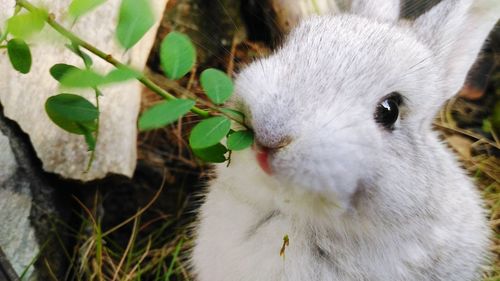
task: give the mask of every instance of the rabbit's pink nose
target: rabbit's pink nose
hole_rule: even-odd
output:
[[[258,146],[255,147],[257,161],[262,170],[271,176],[272,172],[269,162],[269,148]]]

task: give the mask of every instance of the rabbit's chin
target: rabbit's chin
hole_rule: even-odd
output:
[[[223,183],[223,186],[231,189],[231,193],[236,197],[247,202],[256,203],[273,201],[270,203],[274,205],[282,212],[304,216],[317,217],[322,214],[329,216],[336,215],[340,215],[352,211],[355,203],[355,194],[339,193],[327,188],[319,188],[314,186],[311,180],[311,185],[307,184],[306,180],[298,182],[286,175],[286,172],[282,171],[278,167],[270,165],[269,161],[272,161],[272,156],[259,150],[249,149],[244,151],[234,152],[229,167],[222,165],[218,165],[218,182]],[[360,190],[357,187],[353,190]]]
[[[354,212],[357,204],[358,198],[364,189],[360,186],[354,185],[348,189],[356,191],[352,193],[345,192],[340,188],[335,188],[335,183],[328,187],[315,185],[310,181],[303,180],[299,181],[283,176],[277,175],[278,181],[282,183],[281,187],[278,191],[285,200],[286,205],[281,207],[284,209],[289,209],[290,213],[295,213],[299,212],[303,215],[309,214],[312,218],[338,216]]]

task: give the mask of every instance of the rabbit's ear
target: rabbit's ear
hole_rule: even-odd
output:
[[[399,20],[400,10],[400,0],[352,0],[351,7],[351,13],[363,16],[380,20],[391,21],[391,22]]]
[[[421,16],[413,23],[414,30],[420,38],[431,50],[437,60],[438,66],[445,71],[444,83],[446,99],[451,97],[457,93],[464,84],[467,74],[477,57],[488,35],[493,28],[500,17],[500,0],[444,0]]]

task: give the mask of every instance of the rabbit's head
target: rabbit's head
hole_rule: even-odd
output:
[[[292,31],[284,45],[271,56],[257,61],[246,68],[237,78],[236,103],[241,105],[255,131],[260,150],[258,162],[265,168],[269,165],[270,175],[289,189],[284,192],[302,194],[306,192],[319,195],[345,207],[350,205],[356,193],[371,187],[397,186],[410,183],[425,182],[426,170],[433,167],[423,151],[428,151],[427,139],[434,136],[431,132],[432,121],[439,108],[460,89],[487,36],[500,15],[500,0],[445,0],[412,22],[398,20],[399,1],[377,0],[360,0],[352,2],[352,13],[337,16],[313,17],[305,21]]]

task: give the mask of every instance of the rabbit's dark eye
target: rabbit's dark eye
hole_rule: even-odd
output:
[[[381,125],[385,128],[389,130],[394,130],[394,125],[397,120],[399,116],[399,107],[402,101],[401,95],[398,93],[392,93],[388,96],[377,106],[375,114],[375,121]]]

